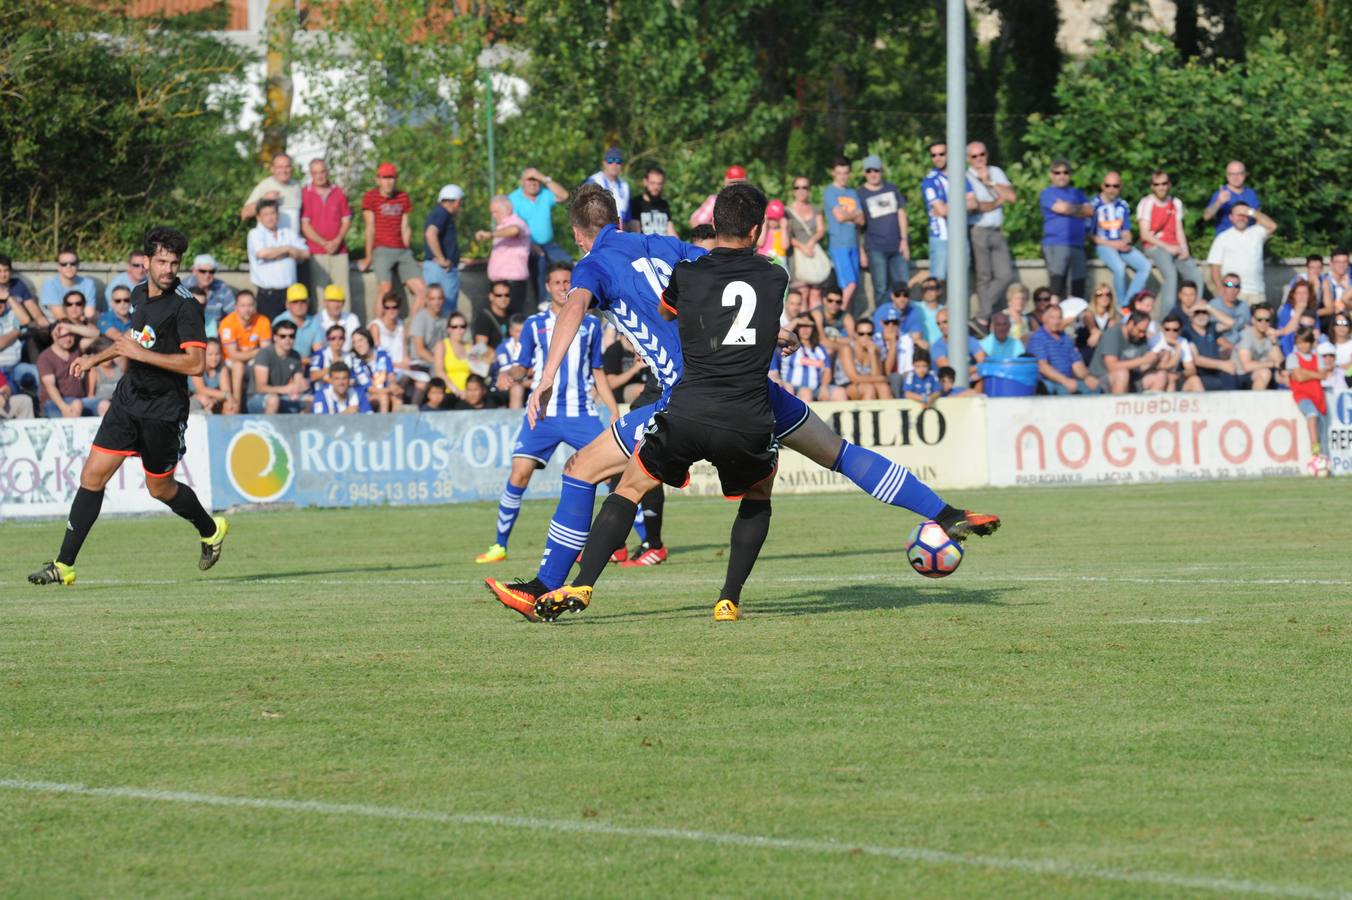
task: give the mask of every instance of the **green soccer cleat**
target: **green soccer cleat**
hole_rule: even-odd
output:
[[[76,578],[75,566],[68,566],[56,561],[50,561],[41,569],[28,575],[27,579],[31,584],[38,585],[58,584],[64,586],[74,585]]]
[[[220,559],[223,543],[228,531],[228,523],[224,516],[214,516],[213,520],[216,525],[216,531],[210,538],[201,538],[201,551],[198,564],[200,570],[205,571],[213,567]]]

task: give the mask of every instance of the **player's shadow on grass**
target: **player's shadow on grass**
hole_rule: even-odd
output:
[[[884,550],[880,547],[864,547],[851,550],[838,550],[810,553],[799,552],[775,554],[763,553],[758,556],[758,560],[798,560],[820,558],[845,558],[853,556],[875,555]],[[707,551],[714,551],[715,558],[721,560],[726,558],[729,543],[725,541],[721,543],[697,544],[690,545],[682,544],[672,544],[672,552],[682,554]]]
[[[754,579],[745,598],[747,615],[761,618],[885,610],[898,612],[910,607],[939,604],[961,606],[1006,606],[1000,597],[1004,589],[985,587],[978,588],[925,583],[918,585],[889,584],[843,584],[824,590],[811,590],[777,598],[757,599]],[[655,618],[687,618],[696,613],[707,617],[712,607],[711,602],[677,607],[657,607],[608,615],[599,615],[589,620],[599,622],[606,619]],[[563,619],[561,625],[571,620]]]
[[[442,563],[425,563],[421,564],[395,566],[391,565],[379,566],[364,565],[296,570],[292,569],[270,573],[245,574],[222,577],[213,577],[213,581],[227,581],[235,583],[265,583],[271,581],[301,579],[309,577],[333,575],[366,574],[381,576],[404,572],[414,572],[441,567]]]

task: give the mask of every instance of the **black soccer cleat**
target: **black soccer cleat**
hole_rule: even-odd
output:
[[[228,521],[222,516],[216,516],[212,518],[216,525],[216,531],[210,538],[201,538],[201,548],[198,566],[200,570],[205,571],[213,567],[220,559],[224,540],[228,532]]]
[[[942,515],[936,520],[952,540],[961,544],[972,535],[987,536],[995,532],[1001,526],[1001,519],[996,515],[979,513],[969,510],[953,510],[950,514]]]
[[[75,584],[76,576],[74,566],[70,566],[54,561],[50,561],[37,571],[28,575],[26,580],[35,585],[45,585],[56,584],[64,586]]]

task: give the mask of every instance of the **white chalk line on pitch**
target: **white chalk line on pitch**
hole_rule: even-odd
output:
[[[1225,893],[1338,900],[1352,899],[1352,892],[1230,878],[1216,878],[1144,870],[1140,871],[1053,859],[1037,859],[957,853],[918,847],[871,845],[820,839],[808,839],[660,827],[627,826],[597,821],[577,821],[482,813],[454,813],[363,804],[334,803],[322,801],[241,797],[130,787],[95,787],[81,784],[0,778],[0,789],[17,791],[288,812],[457,825],[520,829],[582,835],[586,834],[743,847],[768,850],[845,855],[859,854],[901,861],[984,868],[1058,877],[1102,880]]]
[[[983,575],[964,576],[953,585],[976,583],[985,585],[1015,583],[1112,583],[1154,585],[1275,586],[1352,586],[1352,579],[1276,578],[1169,576],[1063,575]],[[214,580],[209,577],[182,579],[83,579],[78,583],[93,586],[154,586],[158,585],[199,586],[217,588],[255,584],[338,586],[365,586],[388,585],[411,586],[483,586],[483,579],[446,578],[442,579],[356,578],[352,579],[310,578],[283,576],[273,577],[265,575]],[[897,579],[897,573],[854,573],[845,575],[763,577],[754,574],[748,584],[817,584],[826,583],[847,584],[864,581],[888,581]],[[722,576],[692,576],[646,573],[638,577],[654,584],[723,584]]]

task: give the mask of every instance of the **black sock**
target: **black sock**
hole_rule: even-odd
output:
[[[633,525],[637,504],[619,494],[609,494],[592,523],[588,537],[582,553],[579,575],[571,583],[576,586],[593,586],[615,550],[624,545],[624,541]]]
[[[947,531],[951,526],[955,524],[964,517],[964,512],[949,505],[945,504],[943,510],[935,517],[935,521]]]
[[[741,589],[751,572],[768,533],[771,515],[771,502],[767,500],[754,500],[742,499],[731,532],[730,551],[726,579],[720,598],[739,602]]]
[[[177,491],[171,499],[163,502],[176,514],[192,523],[197,529],[201,537],[208,538],[215,534],[216,525],[211,515],[204,509],[199,500],[191,488],[181,482],[177,482]]]
[[[662,485],[658,485],[643,496],[641,503],[644,513],[644,523],[646,531],[646,542],[649,548],[658,549],[663,547],[661,532],[665,493]]]
[[[57,561],[65,565],[73,565],[88,534],[98,517],[104,497],[104,490],[93,491],[80,486],[72,503],[68,518],[65,534]]]

